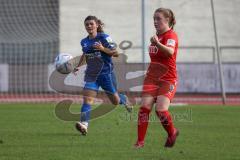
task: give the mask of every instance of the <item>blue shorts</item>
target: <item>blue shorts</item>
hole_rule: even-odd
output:
[[[110,94],[113,94],[117,92],[117,84],[115,75],[113,72],[109,74],[106,74],[98,75],[95,81],[90,81],[85,82],[85,84],[84,89],[88,89],[92,90],[97,91],[99,90],[99,86],[100,87],[106,92]]]

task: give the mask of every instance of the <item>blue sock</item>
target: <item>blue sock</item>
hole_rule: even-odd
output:
[[[124,105],[126,104],[126,96],[124,94],[120,94],[119,92],[120,102],[119,104]]]
[[[89,104],[84,103],[82,106],[81,110],[80,119],[81,122],[88,122],[90,118],[91,105]]]

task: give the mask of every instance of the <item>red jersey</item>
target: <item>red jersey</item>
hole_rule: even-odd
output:
[[[150,66],[148,69],[149,76],[150,75],[154,75],[155,79],[157,75],[158,77],[158,79],[172,82],[176,82],[177,78],[176,61],[177,54],[178,50],[178,38],[176,33],[171,29],[166,32],[158,36],[159,42],[168,47],[170,47],[174,49],[174,53],[172,56],[168,56],[163,53],[153,44],[152,43],[149,47],[149,53],[151,60]]]

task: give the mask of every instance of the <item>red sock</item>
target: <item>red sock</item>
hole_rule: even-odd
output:
[[[156,111],[156,113],[158,117],[159,118],[162,125],[168,134],[169,135],[173,135],[174,131],[174,126],[172,121],[171,114],[170,115],[169,111]]]
[[[144,142],[144,140],[146,133],[148,125],[149,118],[149,114],[151,110],[148,109],[143,106],[142,106],[139,111],[138,116],[138,142]]]

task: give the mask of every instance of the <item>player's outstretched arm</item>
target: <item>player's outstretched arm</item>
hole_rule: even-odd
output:
[[[80,66],[85,64],[86,62],[86,58],[84,54],[82,54],[79,61],[78,65],[75,67],[80,67]]]
[[[82,54],[78,63],[76,67],[74,68],[73,73],[76,74],[76,72],[80,69],[78,68],[86,63],[86,58],[84,54]]]

